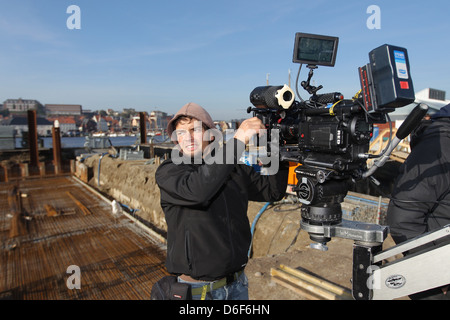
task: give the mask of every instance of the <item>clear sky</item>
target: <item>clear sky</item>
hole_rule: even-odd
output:
[[[358,67],[369,62],[368,52],[385,43],[406,47],[409,55],[415,92],[430,87],[447,91],[447,99],[450,94],[450,34],[450,1],[362,0],[333,1],[329,0],[250,0],[188,0],[182,1],[126,0],[0,0],[0,103],[9,98],[37,99],[43,104],[79,104],[90,110],[134,108],[138,111],[158,110],[173,114],[187,102],[197,102],[206,108],[216,120],[248,117],[245,111],[250,104],[248,95],[255,87],[265,85],[268,73],[270,86],[288,83],[289,68],[294,85],[299,65],[292,62],[295,32],[303,32],[336,36],[340,38],[336,67],[319,67],[314,76],[315,84],[324,86],[321,92],[341,91],[348,99],[359,90]],[[77,5],[81,11],[79,20],[81,29],[69,29],[66,22],[73,14],[65,12],[70,5]],[[380,7],[380,29],[369,29],[366,24],[374,12],[366,13],[370,4]],[[305,80],[308,72],[303,68],[300,79]],[[302,98],[308,94],[301,89]]]

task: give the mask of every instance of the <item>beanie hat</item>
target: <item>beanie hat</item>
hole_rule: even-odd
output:
[[[167,128],[167,132],[170,138],[175,130],[175,123],[178,118],[185,116],[190,117],[202,122],[204,125],[210,129],[214,129],[216,128],[212,119],[208,112],[198,104],[190,102],[182,107],[169,122]]]
[[[450,117],[450,104],[446,104],[448,105],[443,106],[437,113],[433,114],[431,118],[433,119],[437,118]]]

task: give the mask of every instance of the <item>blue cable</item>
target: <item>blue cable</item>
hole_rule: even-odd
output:
[[[261,209],[255,217],[252,223],[251,230],[251,242],[250,247],[248,251],[248,257],[250,257],[252,247],[254,232],[256,225],[256,224],[260,217],[267,208],[271,203],[272,202],[267,202]]]
[[[118,202],[121,206],[127,209],[134,215],[135,212],[140,210],[138,209],[134,209],[122,203]]]

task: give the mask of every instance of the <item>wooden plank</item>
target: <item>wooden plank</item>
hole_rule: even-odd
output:
[[[300,270],[291,268],[284,265],[280,265],[280,269],[296,277],[311,283],[312,284],[327,290],[338,295],[345,297],[349,299],[353,299],[351,292],[347,289],[336,285],[332,283],[322,279],[320,279],[314,276]]]
[[[338,295],[334,293],[330,292],[311,283],[296,277],[285,272],[281,270],[271,268],[271,276],[281,279],[299,287],[324,299],[329,300],[340,300],[343,298]]]
[[[53,206],[48,204],[44,204],[44,209],[46,210],[48,218],[49,217],[55,217],[60,215]]]
[[[84,215],[91,215],[92,213],[88,208],[83,205],[70,191],[66,191],[66,193],[76,204],[81,210],[82,211]]]
[[[293,291],[303,297],[304,297],[309,300],[324,300],[318,296],[315,295],[300,287],[299,287],[292,283],[282,279],[277,276],[273,276],[273,281],[278,284],[283,286],[288,289]]]

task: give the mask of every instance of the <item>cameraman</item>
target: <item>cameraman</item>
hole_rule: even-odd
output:
[[[397,178],[392,195],[387,214],[387,221],[390,228],[392,237],[397,244],[405,241],[427,232],[438,229],[450,223],[450,104],[441,108],[439,112],[431,117],[431,121],[425,120],[411,136],[411,153],[405,162],[400,168],[400,174]],[[448,286],[429,290],[409,296],[412,299],[450,299],[448,292]]]
[[[251,167],[237,162],[252,134],[258,134],[264,127],[261,121],[255,117],[244,121],[232,139],[216,150],[210,147],[213,139],[209,138],[208,131],[216,129],[209,114],[200,106],[194,103],[187,103],[180,110],[168,124],[168,133],[178,146],[184,158],[193,159],[201,156],[202,161],[184,161],[178,164],[174,164],[174,157],[163,162],[156,172],[156,180],[161,192],[161,205],[164,212],[168,228],[166,268],[169,272],[178,276],[178,283],[187,283],[192,287],[192,299],[248,299],[248,284],[244,269],[248,259],[247,255],[251,241],[250,225],[247,215],[248,201],[276,201],[282,199],[286,191],[288,169],[281,166],[277,174],[270,176],[262,176]],[[225,153],[223,164],[204,162],[214,152],[218,154]],[[234,144],[232,148],[227,144]]]

